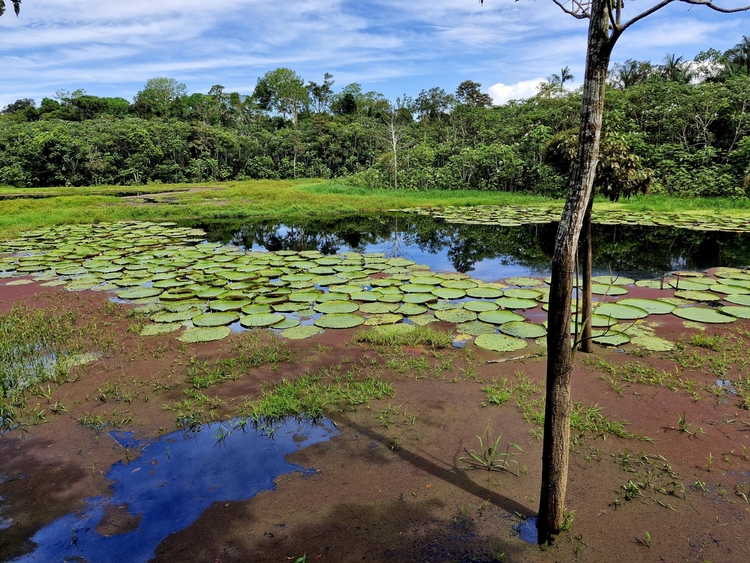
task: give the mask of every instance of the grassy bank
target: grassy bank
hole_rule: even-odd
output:
[[[473,205],[506,205],[562,207],[562,201],[531,194],[458,190],[454,191],[384,191],[350,187],[335,181],[309,180],[287,181],[262,180],[237,182],[126,187],[116,186],[34,189],[0,188],[0,239],[11,238],[21,231],[57,224],[129,220],[209,220],[250,217],[304,217],[337,214],[366,213],[417,206],[430,207]],[[599,209],[616,208],[637,211],[674,212],[689,210],[710,213],[719,210],[725,214],[750,214],[750,200],[672,198],[664,196],[641,196],[617,204],[602,200],[596,204]]]

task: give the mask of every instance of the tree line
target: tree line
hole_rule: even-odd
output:
[[[326,73],[321,82],[307,81],[289,68],[277,68],[260,77],[253,92],[247,96],[215,85],[206,93],[188,93],[186,86],[172,78],[152,78],[130,101],[119,97],[99,97],[83,91],[60,91],[38,104],[28,97],[7,105],[0,116],[0,185],[36,186],[169,183],[268,178],[275,179],[308,177],[343,178],[353,185],[397,189],[468,189],[535,192],[551,195],[564,194],[571,155],[561,148],[575,145],[582,93],[565,89],[574,79],[567,66],[540,85],[536,96],[496,106],[477,82],[465,80],[450,94],[440,87],[423,90],[415,97],[405,95],[393,101],[352,83],[336,91],[334,77]],[[669,55],[659,64],[631,59],[613,66],[609,75],[604,121],[604,154],[611,154],[610,171],[627,165],[653,192],[681,195],[747,197],[750,185],[750,38],[746,37],[726,53],[708,49],[689,61]]]

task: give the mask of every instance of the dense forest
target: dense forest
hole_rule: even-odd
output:
[[[415,98],[406,95],[392,102],[353,83],[335,92],[333,76],[326,74],[321,83],[306,82],[292,70],[280,67],[259,78],[252,94],[229,93],[218,84],[206,94],[187,92],[186,86],[171,78],[151,78],[132,100],[99,97],[82,91],[61,91],[37,105],[33,99],[21,99],[5,107],[0,116],[0,184],[23,187],[192,182],[239,179],[320,177],[343,178],[352,185],[398,189],[465,189],[523,191],[554,195],[564,192],[571,140],[575,138],[581,94],[566,87],[574,80],[567,67],[541,84],[536,96],[495,106],[476,81],[463,81],[452,95],[440,88],[425,89]],[[679,195],[745,197],[750,195],[750,38],[746,37],[726,53],[709,49],[689,61],[669,55],[659,64],[633,60],[614,65],[610,73],[604,124],[603,160],[610,170],[625,169],[642,179],[638,185],[653,192]]]

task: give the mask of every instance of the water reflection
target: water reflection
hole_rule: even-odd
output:
[[[290,420],[275,429],[272,440],[252,429],[234,428],[232,422],[206,424],[196,432],[175,432],[152,442],[135,441],[130,433],[114,433],[110,435],[121,447],[141,454],[135,461],[115,464],[107,474],[112,490],[111,496],[87,499],[87,505],[82,511],[65,516],[43,528],[31,538],[38,547],[33,552],[13,562],[79,561],[144,563],[152,558],[160,541],[170,534],[190,526],[213,502],[249,499],[262,490],[272,489],[276,478],[281,474],[303,469],[286,461],[284,457],[296,450],[330,438],[337,433],[330,421],[309,422]]]
[[[316,250],[328,254],[350,251],[365,252],[381,252],[389,256],[405,257],[430,266],[433,270],[464,272],[485,280],[493,280],[517,275],[548,276],[557,224],[535,224],[512,227],[449,224],[426,216],[391,214],[377,214],[294,221],[263,220],[193,225],[207,230],[209,240],[229,243],[256,250]],[[750,238],[744,233],[713,233],[666,227],[649,227],[618,225],[594,225],[595,274],[613,272],[637,278],[652,277],[674,270],[689,269],[705,269],[718,266],[746,267],[750,262]]]

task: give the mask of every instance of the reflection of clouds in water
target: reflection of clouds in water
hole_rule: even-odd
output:
[[[141,563],[153,558],[157,545],[170,534],[190,526],[213,502],[249,499],[262,490],[273,489],[275,479],[281,474],[302,469],[284,460],[287,455],[299,449],[330,438],[337,432],[328,420],[313,424],[291,420],[274,431],[272,441],[250,428],[246,431],[236,428],[229,434],[229,425],[216,423],[204,425],[198,433],[176,431],[152,443],[136,442],[126,433],[113,433],[112,437],[121,447],[141,451],[141,457],[127,464],[118,461],[106,476],[111,482],[112,496],[87,499],[87,506],[81,512],[67,515],[40,530],[31,540],[39,546],[34,552],[15,560],[16,563],[83,560],[100,563],[118,562]],[[129,513],[140,521],[134,531],[107,537],[96,531],[108,505],[115,507],[127,505]]]

